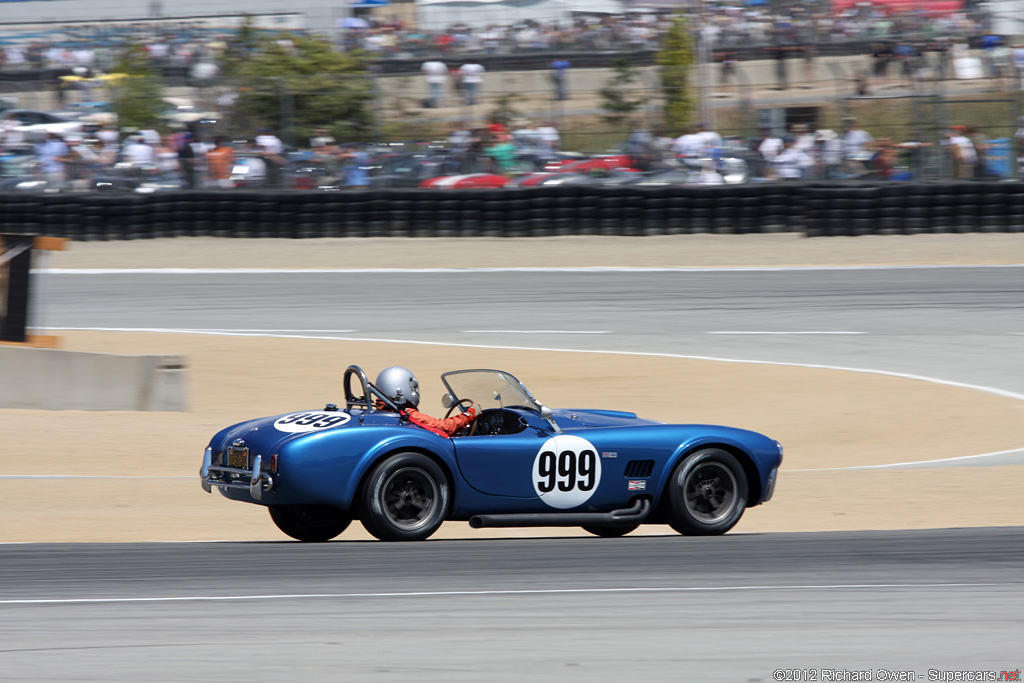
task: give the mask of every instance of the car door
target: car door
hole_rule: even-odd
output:
[[[504,431],[500,434],[486,433],[474,436],[459,436],[452,439],[459,468],[466,480],[474,489],[490,495],[520,498],[538,498],[532,482],[532,468],[539,449],[551,436],[549,425],[544,421],[523,415],[521,431],[509,433],[510,429],[485,431]],[[521,415],[513,411],[485,411],[479,419],[481,424],[495,420],[500,415],[506,416],[509,423]]]
[[[525,429],[513,434],[454,437],[453,442],[460,471],[473,488],[489,495],[538,500],[538,510],[616,506],[629,499],[643,484],[628,478],[633,473],[627,465],[632,461],[631,452],[647,450],[633,447],[627,434],[617,429],[579,430],[574,433],[554,432],[546,421],[530,413],[524,416]],[[645,478],[650,472],[639,472]]]

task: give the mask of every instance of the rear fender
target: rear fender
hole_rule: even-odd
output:
[[[424,430],[423,436],[417,434],[403,435],[382,440],[373,448],[363,455],[345,485],[343,493],[344,500],[354,504],[362,483],[372,468],[382,459],[393,453],[405,451],[416,451],[432,457],[440,463],[443,469],[447,471],[449,478],[454,487],[453,473],[457,471],[454,465],[454,449],[449,440],[444,440]]]

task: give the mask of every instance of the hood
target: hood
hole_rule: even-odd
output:
[[[615,427],[663,424],[660,422],[639,418],[636,414],[631,412],[593,409],[583,410],[560,409],[554,411],[554,419],[560,428],[567,429],[582,427]]]

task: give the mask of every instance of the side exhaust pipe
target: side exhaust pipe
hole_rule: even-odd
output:
[[[495,528],[502,527],[574,527],[586,525],[618,525],[641,524],[651,511],[651,503],[648,498],[637,499],[631,507],[608,512],[543,513],[476,515],[469,519],[469,524],[473,529],[487,527]]]

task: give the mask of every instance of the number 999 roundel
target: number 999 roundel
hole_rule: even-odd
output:
[[[452,435],[424,426],[371,382],[358,366],[349,366],[344,375],[345,408],[328,403],[323,409],[299,411],[238,423],[216,433],[206,449],[200,474],[202,487],[233,500],[266,506],[273,521],[283,533],[302,541],[327,541],[341,534],[357,518],[375,538],[391,541],[427,539],[446,521],[467,521],[471,527],[579,527],[602,537],[625,535],[642,524],[668,524],[685,535],[717,535],[732,529],[746,509],[771,500],[783,456],[781,444],[759,433],[725,426],[660,423],[620,410],[551,409],[539,402],[512,374],[494,369],[458,370],[441,375],[447,391],[442,400],[449,417],[475,403],[482,412]]]

